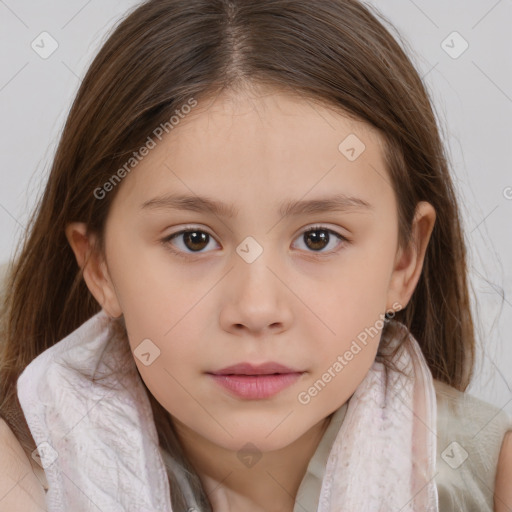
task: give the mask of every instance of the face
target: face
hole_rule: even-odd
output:
[[[345,402],[367,374],[377,352],[384,313],[396,309],[401,300],[397,264],[398,219],[395,196],[384,166],[381,138],[373,128],[301,98],[280,92],[263,91],[217,97],[215,101],[201,102],[121,181],[106,224],[106,260],[113,297],[108,306],[112,314],[123,313],[135,362],[146,385],[179,426],[231,451],[251,442],[262,451],[279,449],[293,442]],[[267,395],[238,395],[209,374],[244,361],[256,365],[273,361],[297,371],[294,376],[252,377],[253,385],[244,377],[229,381],[249,392],[259,386]],[[206,197],[223,206],[219,211],[200,210],[198,199]],[[352,197],[352,203],[335,205],[317,202],[335,198]],[[171,196],[191,196],[177,207],[164,199]],[[269,395],[271,386],[282,386],[281,391]]]

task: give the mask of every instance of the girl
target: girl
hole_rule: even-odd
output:
[[[86,74],[66,122],[48,182],[21,249],[7,275],[0,378],[2,427],[1,510],[93,511],[390,511],[509,510],[512,506],[512,420],[504,411],[464,393],[473,376],[474,336],[467,281],[466,254],[455,193],[428,94],[408,58],[374,13],[356,0],[149,0],[128,15],[106,42]]]

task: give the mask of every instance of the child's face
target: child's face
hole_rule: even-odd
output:
[[[396,309],[401,299],[396,271],[398,224],[395,197],[384,167],[378,134],[369,127],[291,95],[267,93],[260,96],[219,97],[206,111],[201,103],[135,167],[121,184],[106,225],[106,257],[118,309],[124,315],[132,351],[149,353],[149,366],[134,358],[147,387],[180,425],[220,446],[236,451],[250,441],[262,451],[285,447],[342,405],[352,394],[372,365],[378,348],[384,311]],[[255,364],[273,361],[304,372],[290,385],[268,398],[242,398],[228,391],[208,374],[243,361]],[[289,201],[308,201],[337,195],[358,197],[372,206],[340,211],[311,211],[282,217],[278,207]],[[169,194],[209,198],[237,210],[233,217],[198,211],[160,207],[141,207],[145,202]],[[190,238],[183,234],[164,244],[161,240],[181,230],[190,228],[199,232]],[[317,224],[322,228],[304,238],[303,232]],[[331,230],[351,240],[345,243],[327,230]],[[182,258],[169,251],[169,246],[182,253]]]

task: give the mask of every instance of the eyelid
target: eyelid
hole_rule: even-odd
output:
[[[296,236],[306,233],[310,231],[319,230],[329,231],[329,232],[337,235],[345,240],[349,241],[349,238],[340,232],[341,228],[339,227],[331,227],[327,224],[317,223],[319,224],[310,224],[302,228],[301,227]]]

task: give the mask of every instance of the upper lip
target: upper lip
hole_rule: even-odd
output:
[[[285,366],[276,362],[268,362],[258,365],[254,365],[250,363],[243,362],[212,372],[208,372],[217,375],[237,374],[240,375],[265,375],[277,373],[302,373],[302,371],[291,368]]]

